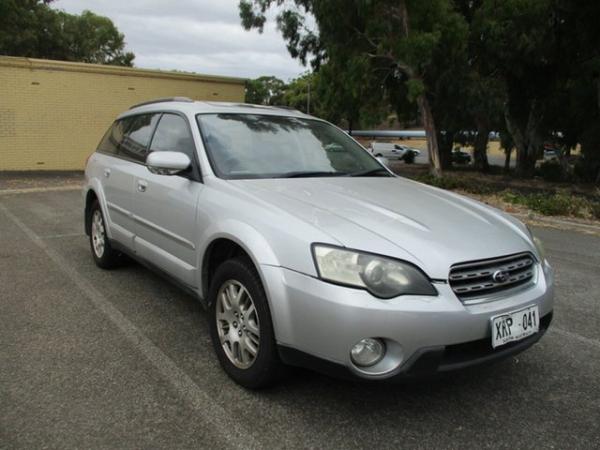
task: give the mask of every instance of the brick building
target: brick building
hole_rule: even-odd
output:
[[[244,99],[244,79],[78,63],[0,56],[0,171],[17,170],[79,170],[83,168],[86,158],[96,147],[103,134],[117,115],[134,104],[157,97],[186,96],[198,100],[229,101],[240,102]]]

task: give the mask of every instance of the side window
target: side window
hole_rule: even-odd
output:
[[[125,133],[127,124],[122,120],[114,122],[110,129],[106,133],[98,146],[97,151],[104,153],[111,154],[117,154],[120,146],[123,140]]]
[[[119,148],[119,153],[125,157],[141,162],[145,161],[147,148],[154,128],[161,114],[143,114],[124,119],[126,123],[126,133]]]
[[[195,151],[195,145],[186,119],[174,114],[164,113],[159,122],[150,147],[150,151],[176,151],[186,154],[193,162],[193,155]]]

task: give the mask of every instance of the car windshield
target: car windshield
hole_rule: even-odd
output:
[[[300,118],[251,114],[231,114],[199,114],[197,119],[213,169],[219,177],[229,179],[307,177],[348,176],[390,176],[388,172],[358,144],[337,128],[323,121]]]

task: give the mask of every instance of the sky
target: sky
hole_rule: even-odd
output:
[[[209,74],[253,78],[263,75],[274,75],[286,81],[308,70],[289,56],[283,40],[272,19],[268,22],[262,35],[255,30],[245,31],[241,25],[238,10],[238,0],[55,0],[53,7],[74,14],[79,14],[86,9],[110,18],[125,36],[127,50],[135,53],[134,65],[140,68],[178,70]]]

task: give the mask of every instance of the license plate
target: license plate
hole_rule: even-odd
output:
[[[493,317],[491,320],[492,330],[492,347],[496,348],[510,342],[523,339],[538,332],[539,328],[539,314],[537,306],[531,306],[520,310]]]

